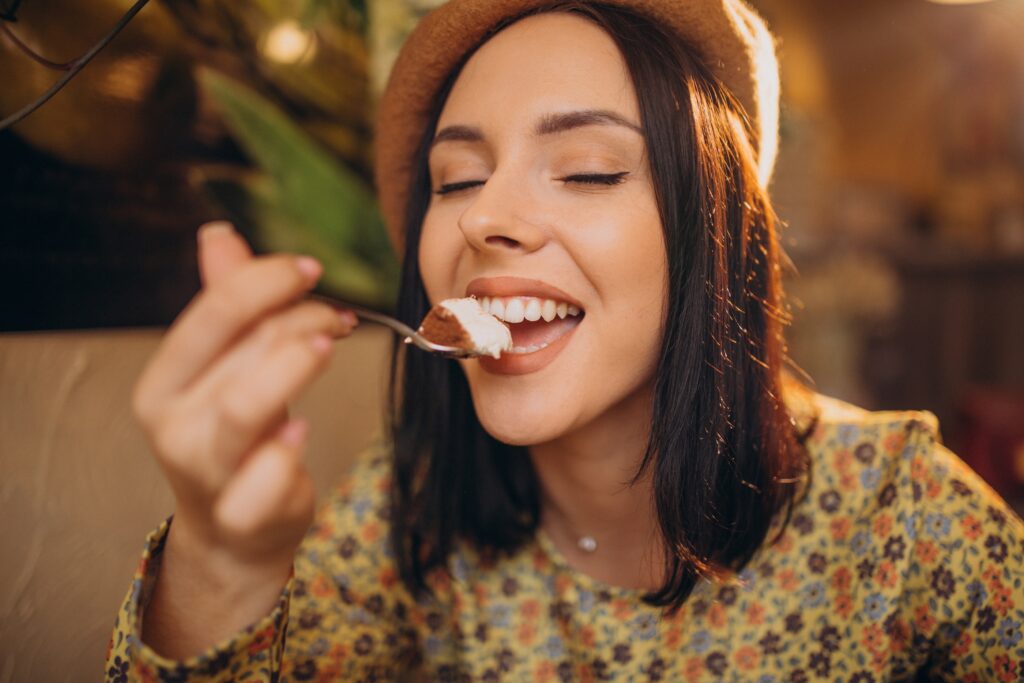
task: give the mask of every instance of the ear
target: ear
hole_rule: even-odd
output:
[[[199,229],[197,237],[198,247],[198,260],[201,283],[204,288],[224,277],[228,273],[253,259],[252,249],[228,221],[215,221],[202,225]]]

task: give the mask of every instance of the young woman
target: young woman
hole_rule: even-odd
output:
[[[134,406],[177,497],[175,517],[155,533],[117,624],[107,666],[110,680],[683,680],[879,680],[916,676],[953,680],[1011,680],[1023,673],[1024,526],[983,482],[937,442],[935,420],[925,413],[869,413],[813,394],[784,379],[779,251],[765,185],[774,155],[777,95],[771,40],[759,19],[737,0],[584,2],[460,1],[447,4],[419,26],[398,61],[380,113],[378,180],[386,218],[406,257],[399,315],[414,325],[437,300],[473,295],[511,323],[516,350],[499,358],[455,362],[396,349],[391,439],[363,459],[312,523],[312,489],[302,464],[305,424],[287,417],[285,405],[322,370],[333,338],[347,336],[355,319],[301,298],[320,275],[315,261],[286,255],[253,258],[242,240],[221,224],[199,234],[204,289],[176,322],[136,387]],[[523,321],[531,304],[567,312],[550,320]]]

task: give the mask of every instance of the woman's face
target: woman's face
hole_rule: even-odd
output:
[[[515,445],[541,444],[575,432],[604,416],[633,414],[629,407],[648,403],[661,339],[666,282],[666,256],[660,220],[646,158],[635,93],[625,63],[611,38],[588,20],[568,14],[553,13],[534,16],[513,24],[486,43],[467,63],[443,108],[429,160],[433,196],[424,220],[419,257],[424,286],[431,302],[474,295],[509,322],[516,350],[499,358],[462,361],[481,425],[496,439]]]

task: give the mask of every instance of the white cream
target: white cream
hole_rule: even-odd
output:
[[[486,312],[475,298],[446,299],[439,304],[454,315],[471,340],[473,352],[499,358],[502,352],[512,350],[513,346],[510,330],[494,316]]]

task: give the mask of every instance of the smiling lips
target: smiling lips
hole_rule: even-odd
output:
[[[557,288],[540,281],[509,277],[476,279],[467,288],[467,295],[476,297],[480,300],[483,310],[505,322],[512,334],[513,351],[503,353],[503,358],[510,356],[526,356],[543,350],[565,337],[580,323],[585,314],[577,301]],[[498,363],[487,363],[494,369],[498,369]]]

